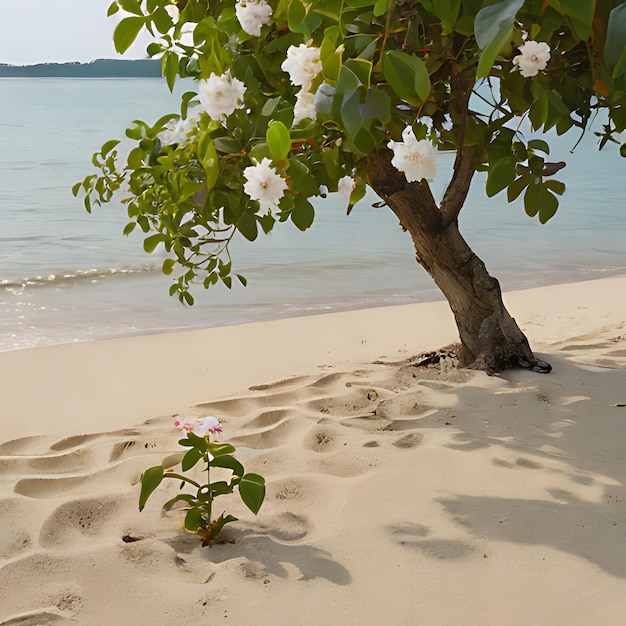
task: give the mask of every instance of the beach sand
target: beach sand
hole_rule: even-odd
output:
[[[626,276],[504,294],[505,301],[538,354],[554,366],[550,376],[514,369],[495,376],[455,368],[451,361],[427,369],[410,365],[412,356],[456,341],[455,324],[445,302],[356,311],[238,326],[0,353],[0,624],[169,625],[205,623],[248,625],[618,625],[626,619]],[[231,542],[202,549],[196,536],[183,532],[181,512],[160,515],[161,504],[175,493],[179,485],[163,483],[140,514],[137,508],[140,473],[180,449],[172,417],[217,416],[247,471],[261,473],[267,480],[267,498],[257,518],[233,495],[219,499],[215,506],[240,518],[223,531]]]

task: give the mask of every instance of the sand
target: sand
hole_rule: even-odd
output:
[[[0,353],[0,566],[0,624],[171,625],[195,623],[252,624],[474,625],[623,624],[626,617],[626,405],[626,276],[505,294],[506,302],[540,356],[555,367],[549,376],[515,369],[496,376],[458,369],[451,360],[427,369],[411,366],[411,356],[455,341],[454,324],[445,304],[440,302],[291,319],[275,322]],[[256,518],[233,496],[216,505],[241,518],[223,531],[231,542],[202,549],[197,538],[181,530],[182,513],[160,514],[161,505],[179,486],[162,484],[141,514],[137,508],[140,473],[179,450],[172,417],[217,416],[246,469],[267,477],[267,499]]]

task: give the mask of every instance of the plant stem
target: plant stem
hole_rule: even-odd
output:
[[[209,455],[208,451],[205,457],[207,464],[207,484],[209,492],[208,493],[208,509],[209,523],[211,523],[212,511],[212,502],[213,498],[212,494],[210,478],[210,464]]]

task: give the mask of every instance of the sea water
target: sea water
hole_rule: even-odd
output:
[[[70,186],[92,172],[91,155],[109,138],[123,138],[125,128],[138,118],[151,123],[164,114],[177,111],[181,86],[173,96],[160,79],[4,79],[0,80],[0,350],[6,350],[135,334],[224,325],[324,312],[432,300],[441,297],[428,275],[416,263],[411,241],[389,209],[373,207],[377,197],[369,195],[347,215],[345,199],[335,194],[315,202],[316,215],[313,227],[303,234],[290,223],[277,224],[274,232],[251,243],[239,238],[233,245],[234,269],[248,278],[248,288],[236,285],[230,291],[221,285],[205,290],[199,285],[194,291],[196,306],[186,307],[167,294],[171,279],[159,272],[164,253],[144,254],[141,233],[124,238],[125,208],[116,201],[87,214],[80,199],[73,198]],[[503,195],[489,199],[484,195],[484,177],[477,176],[460,218],[461,232],[506,290],[626,273],[626,217],[623,194],[626,160],[620,158],[614,145],[598,153],[596,137],[588,131],[573,154],[568,153],[579,137],[555,138],[552,158],[569,162],[560,175],[568,187],[556,216],[545,226],[525,215],[521,200],[509,205]],[[439,174],[432,188],[439,198],[451,171],[452,156],[438,155]]]

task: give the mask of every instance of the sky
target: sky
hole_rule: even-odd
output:
[[[120,14],[108,19],[106,12],[112,0],[21,0],[0,0],[0,63],[23,65],[47,62],[91,61],[97,58],[120,58],[112,45],[112,34]],[[123,58],[144,58],[148,40],[147,35],[129,49]]]

